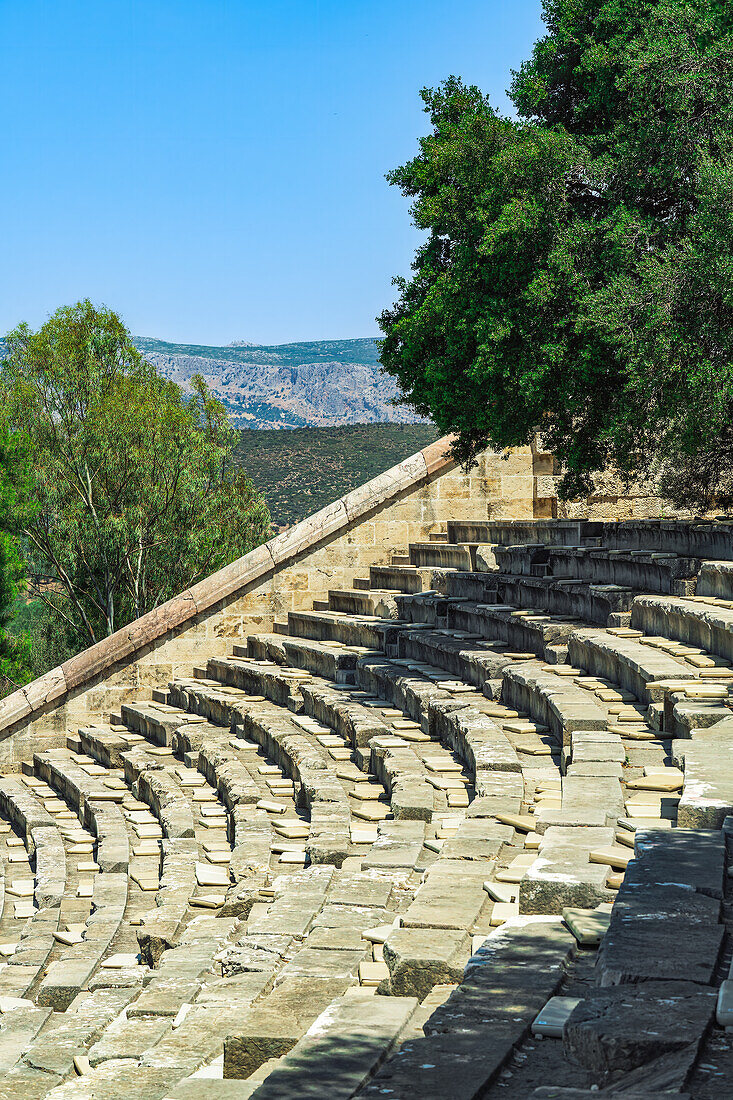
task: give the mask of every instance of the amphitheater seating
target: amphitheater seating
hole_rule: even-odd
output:
[[[733,551],[728,523],[504,521],[449,524],[446,537],[410,546],[408,559],[374,567],[310,611],[293,612],[271,632],[238,639],[231,651],[127,704],[100,726],[67,730],[67,744],[38,753],[0,778],[0,1099],[281,1100],[309,1097],[490,1098],[683,1095],[720,1029],[728,959],[729,839],[733,834],[733,601],[728,600]]]

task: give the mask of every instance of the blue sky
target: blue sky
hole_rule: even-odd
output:
[[[410,158],[426,125],[418,92],[453,73],[480,85],[503,110],[510,76],[542,32],[538,0],[222,0],[0,0],[0,124],[3,146],[0,198],[5,215],[0,276],[0,331],[26,320],[35,327],[56,307],[86,296],[119,310],[134,333],[175,341],[218,344],[238,339],[267,343],[377,335],[375,317],[392,299],[391,276],[407,272],[418,237],[410,225],[406,200],[383,180],[386,171]]]

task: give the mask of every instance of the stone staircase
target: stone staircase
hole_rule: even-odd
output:
[[[733,1058],[724,1028],[733,1022],[728,851],[733,826],[733,525],[721,523],[501,520],[450,523],[364,575],[232,644],[89,726],[67,729],[65,743],[32,752],[0,776],[0,1100],[133,1100],[200,1100],[379,1097],[401,1100],[596,1096],[722,1096],[733,1090]]]

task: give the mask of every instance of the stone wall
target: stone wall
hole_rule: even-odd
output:
[[[428,539],[431,532],[445,530],[448,519],[532,518],[536,509],[536,457],[525,447],[503,456],[488,451],[467,475],[455,464],[446,452],[450,441],[444,438],[345,496],[199,584],[0,703],[0,761],[8,763],[54,744],[64,744],[66,732],[104,720],[127,700],[149,699],[154,686],[164,687],[174,675],[191,675],[194,666],[205,665],[207,657],[229,653],[234,642],[252,631],[271,631],[274,621],[285,621],[289,610],[311,609],[314,600],[325,599],[330,588],[350,588],[354,578],[368,576],[369,565],[387,563],[393,554],[406,553],[409,543]]]
[[[687,519],[693,516],[689,511],[677,509],[658,495],[653,481],[638,481],[627,484],[614,472],[599,474],[594,479],[594,491],[586,498],[575,501],[560,501],[557,496],[557,487],[561,474],[560,465],[552,455],[543,452],[534,454],[535,494],[535,518],[582,519]]]

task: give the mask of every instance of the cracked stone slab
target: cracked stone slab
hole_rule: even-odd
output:
[[[563,1031],[563,1044],[567,1057],[603,1078],[616,1074],[627,1073],[664,1055],[679,1051],[693,1044],[699,1045],[715,1014],[717,991],[699,986],[691,982],[651,982],[605,990],[597,990],[581,1001],[568,1018]]]

